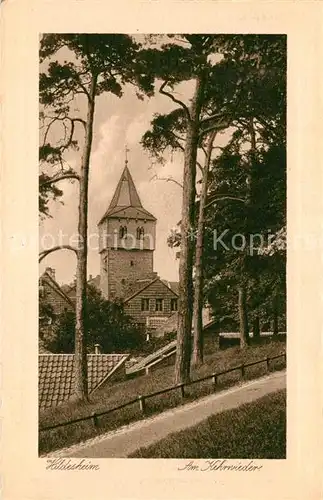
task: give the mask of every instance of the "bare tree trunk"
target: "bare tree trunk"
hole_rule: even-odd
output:
[[[190,119],[188,119],[185,148],[184,154],[183,193],[181,225],[181,245],[179,269],[179,300],[178,321],[177,346],[175,368],[175,383],[183,383],[189,381],[190,375],[191,342],[193,293],[192,275],[193,267],[193,244],[192,237],[194,233],[195,219],[194,215],[195,207],[195,198],[196,192],[195,188],[198,139],[199,127],[199,118],[201,107],[201,98],[203,85],[200,76],[196,80],[196,86],[190,109]]]
[[[195,273],[194,294],[193,317],[193,343],[192,366],[197,366],[203,363],[203,323],[202,319],[203,299],[203,253],[204,227],[204,215],[207,196],[208,180],[209,169],[211,160],[213,145],[216,134],[216,130],[210,134],[207,149],[205,163],[203,170],[201,192],[199,206],[199,214],[196,240],[195,261]]]
[[[278,319],[278,299],[276,295],[275,294],[273,301],[273,336],[278,336],[279,332]]]
[[[260,337],[260,320],[258,315],[254,317],[253,324],[253,339],[257,341]]]
[[[239,311],[240,333],[240,346],[242,349],[249,345],[249,330],[247,310],[246,297],[246,289],[245,284],[241,284],[238,288],[238,305]]]
[[[80,175],[79,204],[78,213],[79,211],[78,230],[79,244],[77,254],[76,285],[76,316],[75,339],[75,349],[74,372],[75,378],[74,393],[73,398],[79,400],[88,400],[87,355],[87,335],[85,323],[86,318],[87,286],[87,238],[88,216],[88,192],[89,166],[93,134],[93,127],[95,104],[96,78],[97,77],[93,76],[88,103],[88,107],[84,148],[82,158]]]
[[[250,138],[251,144],[252,161],[253,163],[255,159],[256,149],[256,134],[254,124],[254,118],[252,117],[250,118],[249,127]]]
[[[250,342],[249,335],[248,312],[246,298],[246,287],[247,279],[245,265],[248,257],[249,249],[246,247],[242,260],[242,273],[240,285],[238,287],[238,306],[239,312],[240,334],[240,347],[245,348]],[[251,116],[249,124],[249,129],[251,144],[250,152],[251,154],[251,165],[247,173],[247,182],[248,186],[246,200],[246,210],[245,231],[249,232],[250,228],[250,209],[252,201],[252,184],[253,170],[255,161],[256,149],[256,137],[253,118]]]

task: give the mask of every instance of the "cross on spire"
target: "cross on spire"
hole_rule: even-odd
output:
[[[127,168],[128,164],[128,157],[127,153],[130,152],[129,147],[128,149],[127,145],[125,145],[125,165]]]

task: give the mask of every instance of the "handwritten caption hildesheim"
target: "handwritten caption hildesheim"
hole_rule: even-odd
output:
[[[92,471],[96,471],[100,469],[99,465],[91,462],[90,460],[80,459],[82,460],[76,460],[60,458],[54,459],[47,459],[46,470],[58,470],[69,471],[73,470]]]

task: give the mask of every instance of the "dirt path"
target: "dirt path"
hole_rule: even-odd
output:
[[[267,394],[286,387],[286,370],[276,372],[262,378],[247,382],[224,391],[205,397],[193,402],[165,412],[150,418],[136,422],[112,432],[106,433],[85,442],[60,451],[48,454],[47,457],[71,457],[94,458],[122,458],[126,457],[141,447],[150,445],[164,438],[169,434],[192,426],[204,420],[210,416],[258,399]]]

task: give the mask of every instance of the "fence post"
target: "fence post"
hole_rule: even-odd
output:
[[[185,398],[185,392],[184,385],[183,383],[179,385],[181,393],[181,397],[184,398]]]
[[[266,358],[267,371],[271,370],[270,369],[270,358],[268,355]]]
[[[94,426],[97,429],[99,426],[98,418],[96,414],[97,413],[93,413],[92,415]]]
[[[212,381],[214,389],[214,391],[217,385],[217,376],[215,373],[212,377]]]
[[[245,367],[244,362],[241,366],[241,377],[243,378],[245,375]]]
[[[141,413],[144,414],[145,414],[146,408],[145,402],[145,398],[141,396],[138,396],[139,405]]]

